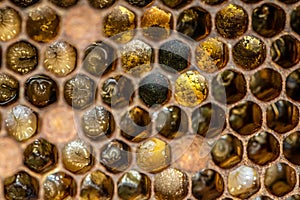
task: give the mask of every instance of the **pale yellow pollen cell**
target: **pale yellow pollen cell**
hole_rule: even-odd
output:
[[[180,75],[176,81],[175,86],[175,98],[178,103],[184,106],[191,107],[197,106],[198,105],[202,103],[207,97],[208,93],[208,89],[207,82],[204,76],[202,76],[198,71],[192,70],[194,71],[188,71],[183,74]]]

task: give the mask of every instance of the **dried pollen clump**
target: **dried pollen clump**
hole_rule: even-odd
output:
[[[131,40],[134,34],[133,29],[137,28],[136,27],[136,18],[135,13],[131,11],[125,7],[121,6],[117,6],[106,16],[103,24],[103,28],[104,32],[107,37],[113,37],[114,41],[125,42]]]
[[[177,78],[175,86],[175,98],[178,103],[184,106],[193,107],[198,105],[202,103],[207,97],[208,93],[208,89],[207,82],[204,76],[201,75],[198,71],[194,70],[192,71],[188,71],[183,74],[182,74]]]
[[[189,183],[187,175],[183,172],[177,169],[171,168],[169,168],[155,175],[154,182],[154,187],[155,197],[159,200],[182,200],[187,196]]]
[[[200,43],[196,48],[195,54],[196,56],[196,63],[199,68],[200,69],[206,72],[211,73],[215,72],[225,67],[228,61],[229,57],[229,51],[227,45],[224,43],[218,38],[209,38]]]
[[[159,51],[159,55],[158,57],[160,66],[164,69],[171,72],[179,72],[189,67],[191,55],[191,51],[189,47],[186,43],[179,40],[172,40],[164,43],[160,46]]]
[[[124,45],[121,49],[120,54],[121,52],[121,66],[124,71],[130,74],[139,76],[151,70],[152,68],[152,64],[154,56],[154,53],[152,47],[144,42],[140,40],[133,40],[128,43]]]
[[[219,11],[217,12],[215,20],[216,28],[218,32],[222,37],[230,39],[236,38],[242,35],[247,31],[248,25],[248,15],[247,13],[241,6],[233,4],[229,4],[229,5],[223,8]]]
[[[38,51],[36,47],[30,43],[26,41],[20,41],[15,43],[14,43],[8,47],[6,54],[6,62],[8,69],[12,70],[14,72],[22,75],[27,74],[31,72],[37,67],[38,63]]]
[[[144,14],[141,19],[141,28],[143,28],[144,37],[145,36],[154,40],[166,39],[171,33],[170,29],[172,29],[172,24],[173,26],[172,19],[172,14],[159,8],[155,6],[144,12]]]
[[[20,14],[14,9],[10,7],[3,7],[5,8],[0,8],[0,40],[1,42],[5,42],[7,41],[15,38],[20,34],[21,30],[21,26],[22,20]]]
[[[171,91],[170,90],[170,83],[167,77],[159,73],[152,73],[142,79],[139,83],[139,90],[138,88],[139,97],[142,101],[144,103],[149,107],[153,107],[162,105],[166,103],[169,99]]]
[[[60,18],[54,9],[53,9],[49,7],[38,7],[30,12],[26,23],[26,31],[29,37],[37,42],[41,42],[45,43],[50,41],[54,39],[58,34],[60,22]]]
[[[266,47],[263,41],[256,37],[252,36],[245,36],[238,42],[237,42],[233,48],[233,59],[236,64],[246,70],[251,70],[256,68],[261,65],[264,61],[266,57]]]
[[[47,47],[47,48],[44,55],[44,68],[55,75],[61,77],[66,76],[72,72],[75,68],[76,66],[77,56],[77,52],[75,48],[70,44],[64,41],[58,41]]]

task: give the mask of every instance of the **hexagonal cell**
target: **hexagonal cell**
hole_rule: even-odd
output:
[[[257,131],[261,128],[263,119],[262,118],[262,111],[260,107],[255,103],[251,101],[245,101],[240,103],[231,109],[229,115],[229,122],[232,129],[238,133],[242,135],[249,135],[254,133]]]
[[[62,152],[62,160],[65,168],[70,171],[76,174],[82,174],[90,170],[93,166],[94,165],[93,148],[91,145],[84,141],[80,139],[76,139],[68,143],[63,147]]]
[[[135,76],[139,76],[151,70],[152,68],[152,64],[154,57],[154,52],[151,46],[144,42],[140,40],[135,39],[126,44],[122,47],[120,51],[121,61],[121,66],[124,71]]]
[[[43,199],[46,200],[54,200],[52,199],[59,200],[72,199],[76,196],[77,190],[77,185],[73,177],[68,174],[59,171],[53,174],[48,175],[45,180],[43,184],[44,194]]]
[[[24,171],[20,171],[15,174],[9,177],[5,178],[3,183],[4,187],[4,192],[5,198],[8,200],[23,199],[38,199],[39,193],[39,184],[37,179],[31,176],[31,175]]]
[[[271,51],[272,61],[274,62],[283,68],[289,68],[295,65],[299,62],[300,58],[300,42],[294,37],[290,35],[284,35],[272,42]]]
[[[285,25],[286,18],[285,13],[283,9],[277,5],[272,3],[264,3],[258,7],[253,10],[252,17],[252,27],[255,32],[264,37],[272,37],[278,34],[284,29]]]
[[[0,25],[0,40],[1,42],[5,42],[13,39],[17,37],[20,33],[22,28],[21,29],[22,20],[20,14],[14,9],[10,7],[3,7],[5,8],[0,8],[0,16],[1,20]]]
[[[246,70],[252,70],[256,68],[262,64],[265,60],[266,56],[266,46],[263,41],[256,37],[252,36],[245,36],[235,44],[232,51],[233,57],[234,62],[239,66]]]
[[[95,42],[87,47],[84,52],[83,65],[84,70],[93,75],[98,77],[111,71],[115,69],[116,61],[116,54],[115,49],[108,44],[104,42]]]
[[[88,107],[94,102],[96,93],[96,88],[95,83],[92,79],[87,76],[83,74],[77,74],[66,82],[65,81],[64,88],[64,98],[68,105],[76,109],[83,109]]]
[[[136,153],[136,163],[139,168],[143,170],[151,173],[155,173],[160,171],[166,168],[170,165],[171,161],[171,150],[169,144],[164,141],[157,138],[150,138],[138,146]]]
[[[151,118],[148,112],[142,108],[140,107],[135,107],[125,113],[122,117],[119,124],[121,131],[121,135],[127,139],[133,142],[139,142],[147,138],[151,133]]]
[[[90,200],[101,199],[110,200],[113,198],[114,192],[114,184],[112,178],[104,173],[98,170],[96,170],[86,175],[82,181],[81,185],[80,196],[81,200]]]
[[[44,55],[44,68],[55,75],[61,77],[67,76],[69,74],[75,69],[77,62],[77,52],[76,48],[67,42],[63,41],[57,41],[46,48]]]
[[[222,177],[219,173],[214,170],[210,169],[204,169],[193,175],[192,180],[192,193],[195,198],[200,200],[202,199],[209,200],[213,200],[219,197],[223,194],[224,188],[224,182]]]
[[[266,132],[261,132],[254,135],[254,136],[249,139],[247,146],[247,154],[249,159],[253,162],[259,165],[265,165],[277,159],[280,153],[280,145],[276,138],[270,133]]]
[[[190,3],[192,1],[190,0],[161,0],[162,3],[171,8],[177,8],[177,9],[182,7]]]
[[[179,72],[189,67],[190,59],[191,55],[191,51],[188,45],[178,40],[172,40],[164,43],[160,46],[159,50],[158,61],[161,67],[166,70],[170,72]]]
[[[126,42],[132,39],[132,38],[134,34],[133,29],[137,28],[136,27],[136,18],[135,13],[125,7],[121,6],[115,6],[111,11],[105,18],[103,24],[103,28],[104,34],[108,37],[113,37],[113,40],[121,42]]]
[[[58,92],[58,87],[55,81],[50,77],[46,75],[42,74],[38,74],[31,77],[25,82],[25,98],[33,105],[37,107],[42,108],[54,103],[57,100],[59,91]]]
[[[274,195],[279,197],[283,196],[293,190],[295,186],[296,182],[296,173],[294,169],[292,167],[285,163],[276,163],[267,168],[267,169],[265,173],[264,183],[267,190],[269,192]]]
[[[164,107],[160,110],[155,113],[154,114],[155,127],[159,134],[169,139],[179,138],[183,135],[185,135],[188,130],[188,117],[184,110],[183,110],[177,106],[167,106],[169,107]]]
[[[100,163],[109,171],[115,173],[117,173],[125,171],[130,165],[132,161],[132,159],[131,148],[125,143],[119,140],[115,139],[104,145],[100,150]]]
[[[145,199],[150,199],[151,193],[151,182],[150,178],[146,175],[135,170],[130,170],[121,176],[117,183],[118,187],[118,195],[120,199],[124,200]]]
[[[217,166],[227,169],[232,167],[239,163],[242,159],[243,153],[243,147],[242,143],[238,138],[233,135],[229,134],[222,136],[214,145],[212,149],[211,154],[212,159]]]
[[[58,159],[58,152],[56,146],[46,140],[41,138],[36,140],[28,145],[24,151],[23,155],[24,159],[24,165],[25,165],[31,170],[38,173],[44,173],[49,171],[56,167],[56,166]]]
[[[242,73],[232,70],[226,70],[222,72],[221,72],[213,78],[212,83],[212,94],[217,101],[221,103],[233,104],[243,99],[247,92],[247,88],[246,86],[247,84],[244,76]]]
[[[151,4],[153,0],[126,0],[128,3],[134,6],[141,7],[145,7],[150,4]]]
[[[256,169],[243,165],[230,172],[228,176],[228,188],[229,192],[232,196],[244,199],[247,199],[254,194],[260,189],[260,186],[259,175]]]
[[[194,132],[204,137],[211,138],[220,135],[225,128],[226,126],[226,119],[225,112],[222,108],[217,105],[213,103],[208,103],[193,111],[192,116],[192,125]]]
[[[298,165],[300,165],[300,132],[297,131],[297,132],[292,133],[285,138],[283,142],[283,153],[286,159],[290,161],[292,163]]]
[[[172,29],[173,25],[173,21],[172,14],[155,6],[154,6],[149,9],[145,11],[141,19],[141,28],[143,28],[143,32],[144,36],[150,39],[155,40],[159,40],[166,39],[171,33],[170,29]]]
[[[212,5],[216,5],[221,4],[227,0],[202,0],[202,2],[206,3],[204,4]]]
[[[295,8],[294,9],[291,13],[290,16],[290,25],[293,31],[297,33],[299,36],[300,34],[300,6],[299,6]]]
[[[50,2],[59,7],[64,8],[69,8],[76,5],[78,1],[79,0],[49,0]]]
[[[250,89],[253,95],[258,99],[262,101],[269,101],[279,96],[281,92],[282,88],[282,78],[279,72],[276,71],[270,68],[265,68],[263,69],[258,71],[250,77]]]
[[[171,87],[170,82],[167,77],[162,74],[158,73],[151,73],[142,79],[139,83],[138,94],[139,92],[139,97],[144,104],[149,107],[156,107],[164,104],[168,102],[171,95]]]
[[[175,85],[175,98],[177,102],[181,105],[189,107],[193,107],[198,105],[200,104],[207,98],[208,94],[208,82],[205,77],[201,75],[198,71],[194,70],[190,70],[180,75],[177,79]]]
[[[227,45],[217,38],[209,38],[200,43],[196,48],[195,54],[196,58],[196,60],[197,67],[206,72],[211,73],[215,72],[225,67],[227,64],[229,57],[229,51]]]
[[[27,140],[34,136],[37,130],[38,124],[38,119],[36,113],[28,107],[22,105],[18,105],[14,107],[13,107],[11,111],[8,112],[7,117],[5,121],[5,127],[7,131],[8,134],[18,141],[22,142]]]
[[[102,90],[100,94],[101,97],[103,102],[109,106],[114,109],[118,109],[126,107],[130,105],[133,101],[135,94],[135,87],[131,79],[123,75],[115,75],[117,76],[107,78],[102,86]]]
[[[288,101],[284,100],[280,100],[268,106],[267,111],[267,126],[273,130],[281,134],[289,131],[296,127],[298,125],[299,117],[299,111],[296,105],[295,105]]]
[[[38,7],[29,12],[28,18],[26,22],[26,30],[27,34],[29,37],[37,42],[44,42],[44,43],[48,42],[52,40],[58,35],[60,23],[60,18],[54,9],[53,9],[49,7]]]
[[[32,72],[37,67],[38,63],[38,51],[36,47],[30,43],[26,41],[22,40],[24,41],[20,41],[16,42],[9,46],[6,52],[6,62],[7,68],[11,70],[16,73],[23,75]]]
[[[10,75],[5,73],[0,73],[0,106],[5,106],[10,104],[14,102],[18,99],[19,95],[19,83],[17,79]]]
[[[193,39],[198,41],[204,38],[208,35],[210,34],[212,26],[212,22],[210,13],[204,9],[200,7],[191,7],[181,12],[178,17],[177,22],[177,28],[176,26],[177,31]]]
[[[115,0],[88,0],[89,5],[93,7],[93,8],[100,9],[108,8],[109,7],[115,3]]]
[[[286,79],[286,95],[292,99],[296,101],[300,101],[300,69],[298,69],[290,73]]]
[[[91,139],[95,140],[100,139],[107,138],[111,136],[115,129],[115,121],[113,115],[103,107],[99,106],[97,106],[93,108],[92,109],[85,112],[81,119],[81,126],[84,134]]]
[[[216,28],[218,32],[222,37],[230,39],[236,38],[242,35],[247,31],[248,25],[248,15],[247,13],[241,6],[233,4],[230,4],[220,10],[216,13],[215,22]]]
[[[169,168],[165,170],[156,175],[155,174],[154,187],[155,196],[157,200],[171,200],[175,199],[178,200],[182,200],[187,196],[189,183],[187,175],[183,172],[177,169],[171,168]]]

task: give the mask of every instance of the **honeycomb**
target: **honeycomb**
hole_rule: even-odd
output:
[[[0,0],[0,178],[0,199],[81,199],[85,200],[106,199],[122,199],[126,200],[149,199],[166,200],[259,199],[299,199],[300,132],[299,128],[300,74],[299,68],[300,54],[300,1],[291,0],[151,0]]]

